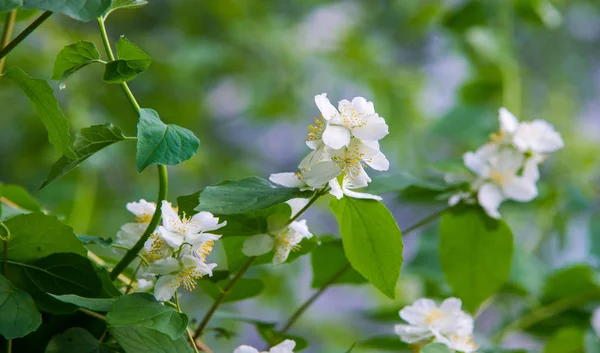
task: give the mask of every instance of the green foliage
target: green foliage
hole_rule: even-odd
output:
[[[365,190],[370,193],[377,194],[381,194],[389,192],[397,192],[411,189],[414,194],[416,190],[421,190],[427,192],[440,193],[448,189],[448,186],[444,183],[439,181],[426,179],[417,177],[405,172],[400,172],[400,173],[381,175],[373,178],[373,180]]]
[[[23,0],[0,0],[0,12],[4,12],[19,8],[23,4]]]
[[[321,245],[315,248],[311,255],[311,261],[313,276],[311,284],[312,288],[319,288],[326,284],[337,272],[349,265],[349,263],[344,254],[343,246],[341,240],[335,239],[329,236],[325,236],[320,238]],[[340,277],[333,283],[338,284],[359,284],[364,283],[368,281],[352,268],[350,268]]]
[[[223,303],[239,301],[254,297],[260,294],[264,289],[265,285],[260,279],[252,278],[242,278],[237,281],[235,285],[228,293],[223,300]],[[229,283],[228,279],[215,282],[205,280],[197,282],[204,293],[214,300],[216,300],[223,292],[224,287]]]
[[[600,295],[600,287],[596,282],[593,269],[587,265],[582,264],[560,269],[550,275],[546,280],[542,297],[543,302],[549,302],[567,298],[572,296],[590,293],[590,294],[597,293]]]
[[[149,3],[145,0],[113,0],[111,5],[106,11],[104,15],[105,18],[112,12],[119,9],[132,9],[140,7]]]
[[[579,328],[571,327],[565,327],[557,331],[547,342],[542,353],[584,353],[584,345],[585,331]]]
[[[61,157],[58,161],[54,163],[48,176],[42,187],[43,188],[65,175],[94,154],[107,147],[115,143],[125,139],[120,128],[110,124],[95,125],[82,129],[76,137],[73,147],[76,157],[74,158],[69,158],[66,156]]]
[[[118,59],[107,63],[106,66],[104,76],[104,81],[111,83],[123,83],[134,79],[140,73],[148,69],[153,59],[142,50],[123,36],[122,36],[116,44],[116,51]]]
[[[117,351],[106,345],[99,343],[97,338],[96,338],[88,331],[80,327],[74,327],[65,331],[64,333],[54,336],[48,345],[45,352],[50,353],[112,353]]]
[[[104,12],[111,4],[111,0],[73,0],[65,1],[43,0],[23,0],[23,8],[33,8],[45,10],[64,14],[74,19],[87,22],[95,19],[101,16]]]
[[[190,130],[171,124],[164,124],[159,117],[156,111],[144,108],[140,110],[140,119],[137,128],[137,149],[136,164],[138,172],[142,171],[148,166],[154,164],[174,165],[190,159],[197,151],[199,145],[199,141]]]
[[[412,351],[411,347],[407,344],[401,341],[398,336],[375,336],[367,339],[358,343],[358,347],[365,348],[375,349],[384,351],[397,352],[405,352],[407,353]]]
[[[333,199],[329,205],[338,222],[346,256],[352,266],[356,270],[383,293],[391,298],[395,298],[395,289],[403,259],[403,246],[401,233],[391,213],[382,203],[372,200],[353,199],[346,196],[340,200]]]
[[[77,43],[66,46],[60,51],[56,58],[52,75],[52,79],[60,81],[59,85],[60,89],[65,89],[65,82],[69,76],[88,65],[97,62],[101,62],[99,53],[94,43],[83,41],[78,41]]]
[[[276,187],[267,180],[257,177],[249,177],[244,179],[234,180],[227,180],[213,186],[209,186],[200,192],[198,206],[194,209],[197,211],[208,211],[220,215],[242,214],[262,210],[280,204],[293,198],[305,198],[310,196],[312,192],[303,192],[296,188],[292,188]]]
[[[440,256],[443,272],[455,295],[461,299],[467,310],[474,312],[481,303],[500,288],[509,277],[513,250],[513,236],[511,231],[504,221],[490,218],[481,209],[474,207],[466,207],[447,212],[443,215],[440,225]]]
[[[183,336],[188,324],[188,320],[186,315],[178,312],[174,309],[166,306],[155,300],[152,295],[145,293],[136,293],[127,295],[121,297],[115,301],[106,316],[108,326],[114,328],[126,327],[135,328],[144,328],[163,333],[174,340]]]
[[[515,248],[514,251],[510,275],[509,283],[525,293],[538,297],[541,295],[544,284],[545,274],[546,276],[545,269],[541,261],[531,254],[525,252],[523,249]]]
[[[164,333],[144,327],[138,326],[128,327],[113,327],[109,329],[110,333],[127,353],[145,353],[149,352],[158,353],[192,353],[192,350],[183,337],[174,340]]]
[[[450,353],[452,352],[445,344],[441,343],[430,343],[423,347],[421,350],[422,353]]]
[[[117,299],[113,298],[87,298],[71,294],[57,295],[49,294],[54,298],[62,302],[76,305],[76,306],[100,312],[108,312],[113,304]]]
[[[41,315],[35,306],[32,298],[28,293],[14,287],[8,279],[0,275],[0,312],[3,312],[0,316],[0,334],[7,339],[23,337],[31,332],[35,331],[42,321]]]
[[[93,236],[80,235],[76,235],[77,237],[84,245],[95,244],[99,245],[103,247],[110,247],[113,243],[113,239],[111,238],[104,238]]]
[[[307,341],[301,337],[293,335],[276,330],[276,324],[274,323],[258,321],[253,321],[259,334],[265,341],[269,346],[274,346],[278,344],[287,339],[295,340],[296,344],[294,351],[300,351],[306,348],[308,345]]]
[[[46,215],[40,212],[16,216],[4,222],[11,231],[11,238],[8,243],[8,253],[11,260],[23,262],[30,262],[58,252],[70,252],[84,256],[88,253],[81,243],[73,233],[71,228],[58,220],[55,216]]]
[[[600,337],[594,332],[592,330],[588,330],[585,334],[585,353],[600,353]]]
[[[26,189],[21,186],[13,184],[0,184],[0,197],[4,198],[19,207],[26,210],[33,212],[38,212],[42,210],[42,208],[38,201],[29,194]]]
[[[69,158],[74,159],[77,157],[71,148],[70,125],[60,109],[56,98],[52,89],[46,81],[41,79],[35,79],[26,74],[23,70],[17,67],[12,67],[7,69],[5,75],[17,83],[29,100],[45,126],[48,132],[49,142],[60,152]]]

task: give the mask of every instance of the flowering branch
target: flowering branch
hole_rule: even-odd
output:
[[[0,50],[0,59],[4,58],[8,54],[26,38],[38,27],[50,17],[54,13],[50,11],[46,11],[26,28],[16,37],[13,40]]]

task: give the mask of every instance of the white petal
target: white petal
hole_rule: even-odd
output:
[[[133,247],[139,239],[149,225],[146,223],[127,223],[122,226],[117,234],[117,238],[116,243],[127,247]]]
[[[126,208],[132,213],[138,217],[142,218],[145,217],[151,217],[154,213],[156,209],[156,204],[151,202],[147,202],[146,200],[142,199],[137,202],[127,203]]]
[[[352,129],[352,134],[356,137],[363,140],[379,140],[386,136],[389,133],[388,126],[385,121],[385,119],[381,117],[376,114],[373,114],[366,117],[364,124],[361,125]]]
[[[275,249],[275,255],[273,259],[273,265],[278,265],[286,261],[292,249],[292,247],[287,245],[283,245],[281,246],[277,246]]]
[[[164,200],[163,199],[161,208],[163,221],[163,226],[170,231],[174,231],[178,228],[181,228],[182,224],[181,220],[178,215],[176,211],[175,211],[170,203]]]
[[[500,126],[501,130],[507,132],[511,134],[515,132],[516,131],[519,124],[518,119],[509,111],[505,108],[503,107],[499,109],[499,118]]]
[[[202,211],[193,216],[190,221],[189,226],[191,232],[195,233],[203,231],[210,231],[218,229],[226,225],[226,222],[219,223],[219,218],[214,216],[211,212]]]
[[[461,312],[462,302],[460,299],[453,297],[444,300],[440,305],[440,309],[442,310],[450,313],[455,312]]]
[[[526,162],[523,171],[523,177],[524,177],[535,182],[539,180],[540,176],[539,170],[538,163],[535,158],[529,158]]]
[[[293,198],[295,199],[291,199],[286,202],[291,208],[292,212],[291,213],[291,217],[295,216],[295,215],[307,205],[309,201],[309,199],[301,198]]]
[[[389,168],[390,163],[382,152],[378,152],[375,156],[364,161],[372,168],[379,171],[387,171]]]
[[[167,275],[165,276],[161,276],[157,281],[155,285],[154,294],[155,298],[160,301],[166,301],[170,300],[173,296],[178,287],[176,285],[177,281],[176,276],[172,275]]]
[[[256,348],[249,346],[245,345],[241,345],[235,349],[233,353],[260,353]]]
[[[502,191],[497,185],[491,183],[487,183],[482,185],[478,192],[477,198],[479,203],[490,217],[495,218],[500,218],[500,214],[498,209],[504,198]]]
[[[434,335],[427,329],[428,328],[408,325],[397,324],[394,328],[395,333],[400,336],[400,339],[405,342],[410,344],[419,342],[429,338]]]
[[[277,173],[275,174],[271,174],[269,178],[270,181],[276,184],[290,188],[302,187],[306,184],[294,173]]]
[[[322,146],[311,152],[302,160],[298,166],[300,170],[307,170],[311,168],[316,164],[320,162],[326,161],[330,159],[323,143]]]
[[[342,172],[338,166],[332,161],[328,161],[315,164],[311,169],[303,173],[303,178],[306,183],[310,186],[315,187],[320,187],[327,183],[332,179],[336,178]]]
[[[336,179],[332,179],[329,183],[330,191],[328,192],[339,200],[340,199],[344,196],[344,193],[340,184],[338,180]]]
[[[339,116],[339,113],[336,108],[332,105],[327,97],[327,93],[323,93],[323,94],[315,96],[315,102],[322,115],[324,119],[329,120],[334,117]]]
[[[530,179],[523,177],[516,177],[510,178],[510,180],[502,185],[504,193],[506,197],[516,201],[525,202],[530,201],[536,197],[538,193],[537,188],[534,181]]]
[[[137,283],[138,287],[137,290],[141,292],[145,292],[151,290],[154,285],[154,281],[140,278],[138,280],[137,278]]]
[[[521,168],[523,164],[524,158],[523,154],[513,149],[502,149],[496,154],[491,157],[489,162],[495,171],[504,174],[508,174],[515,175]]]
[[[462,199],[462,194],[460,193],[458,193],[451,196],[450,197],[448,201],[448,205],[450,206],[454,206],[458,204]]]
[[[172,257],[168,257],[170,258],[160,259],[154,262],[148,266],[147,271],[148,273],[160,275],[165,275],[177,272],[181,269],[181,265],[179,261]]]
[[[339,149],[349,144],[351,136],[350,131],[346,127],[328,124],[325,129],[322,136],[323,142],[328,146],[335,149]]]
[[[215,241],[221,238],[221,235],[214,234],[210,233],[201,233],[197,234],[190,234],[185,237],[185,241],[196,247],[196,246],[209,241]]]
[[[362,188],[367,186],[371,182],[371,178],[367,174],[362,165],[357,165],[356,168],[352,168],[348,170],[344,180],[345,180],[345,184],[352,188]]]
[[[272,250],[274,245],[274,241],[273,237],[267,234],[257,234],[247,238],[244,242],[243,246],[242,251],[245,255],[250,257],[254,256],[258,256],[267,253]]]
[[[298,220],[300,221],[295,221],[290,224],[289,227],[291,230],[299,234],[304,238],[310,238],[314,235],[309,231],[306,220]]]
[[[269,353],[293,353],[293,349],[294,349],[296,345],[295,341],[287,339],[270,349]]]
[[[434,301],[430,299],[423,298],[416,300],[411,306],[407,306],[400,310],[399,314],[402,319],[412,325],[424,325],[426,317],[432,309],[436,309],[437,307]]]
[[[369,199],[381,201],[383,199],[380,196],[366,193],[357,192],[353,191],[350,189],[346,188],[345,190],[344,188],[344,194],[348,196],[353,198],[364,199]]]
[[[158,229],[160,236],[166,241],[168,245],[176,249],[179,248],[184,241],[184,235],[178,232],[174,232],[170,231],[165,227],[161,226]]]
[[[352,101],[352,106],[355,110],[357,113],[366,115],[375,114],[374,106],[372,102],[366,100],[365,98],[361,97],[355,97]]]

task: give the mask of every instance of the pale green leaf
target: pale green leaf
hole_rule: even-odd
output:
[[[345,197],[340,200],[334,199],[330,202],[330,207],[337,219],[346,256],[352,267],[363,276],[383,293],[391,298],[395,298],[395,289],[403,259],[403,244],[400,230],[390,211],[380,202],[373,200],[356,199]]]
[[[31,332],[35,331],[42,321],[41,315],[37,309],[31,296],[26,292],[14,287],[10,281],[0,274],[0,313],[0,333],[4,338],[9,339],[24,337]]]
[[[12,67],[7,69],[5,75],[17,83],[26,95],[48,131],[48,137],[50,142],[56,149],[67,157],[73,159],[77,158],[71,147],[70,125],[60,109],[56,98],[52,89],[46,81],[41,79],[35,79],[29,76],[21,69],[17,67]]]
[[[138,172],[142,171],[148,166],[153,164],[174,165],[178,164],[191,158],[197,151],[199,145],[199,141],[190,130],[171,124],[164,124],[160,119],[156,111],[149,109],[141,109],[139,122],[137,128],[137,149],[136,164]]]
[[[113,0],[111,6],[109,7],[105,13],[105,18],[112,12],[119,9],[132,9],[140,7],[147,4],[149,2],[145,0]]]

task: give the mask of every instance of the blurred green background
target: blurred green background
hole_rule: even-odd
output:
[[[598,209],[600,140],[600,3],[596,0],[485,0],[255,1],[229,0],[213,1],[156,1],[136,10],[115,11],[106,22],[113,44],[123,34],[154,58],[152,66],[129,85],[142,106],[157,110],[164,121],[191,129],[201,140],[200,153],[181,165],[170,167],[169,200],[225,179],[292,171],[308,150],[304,143],[306,128],[318,113],[312,97],[325,91],[333,102],[362,95],[373,102],[390,127],[390,134],[381,143],[394,171],[431,176],[436,163],[459,159],[463,153],[485,142],[489,133],[497,129],[497,110],[503,104],[523,120],[544,119],[552,122],[565,138],[566,147],[544,164],[539,199],[529,204],[505,204],[501,211],[515,232],[519,259],[511,284],[531,285],[521,293],[508,287],[479,318],[476,327],[478,340],[485,342],[487,337],[542,295],[544,280],[555,269],[576,264],[595,270],[600,263],[600,223]],[[9,79],[0,80],[0,182],[21,184],[38,197],[49,210],[64,217],[77,233],[113,237],[122,224],[131,220],[124,203],[142,198],[154,200],[157,184],[154,168],[137,175],[135,168],[135,145],[126,141],[97,154],[63,179],[38,192],[53,162],[59,157],[48,142],[45,130],[22,92]],[[398,308],[420,296],[441,297],[451,294],[443,279],[437,258],[436,227],[405,239],[405,264],[396,302],[385,298],[368,285],[335,287],[322,297],[292,331],[310,340],[309,352],[342,352],[354,343],[375,336],[392,336]],[[75,131],[92,124],[112,122],[133,137],[137,120],[119,87],[102,82],[102,68],[91,65],[70,78],[64,91],[53,82],[60,105]],[[222,307],[232,316],[282,322],[310,293],[311,270],[307,256],[289,265],[256,267],[253,273],[266,281],[266,292],[260,298]],[[80,23],[57,14],[8,56],[7,68],[16,64],[35,77],[50,79],[55,56],[65,46],[80,40],[92,41],[103,52],[96,23]],[[402,229],[443,205],[444,201],[387,194],[385,199]],[[227,352],[243,342],[262,347],[252,325],[235,323],[222,313],[213,324],[236,332],[231,341],[211,331],[206,342],[218,352]],[[306,216],[315,235],[338,230],[324,202]],[[506,345],[536,349],[552,330],[507,338]],[[198,290],[183,303],[200,318],[210,301]],[[384,339],[358,347],[357,352],[379,352]],[[30,20],[17,23],[19,32]],[[576,324],[586,325],[587,315]]]

